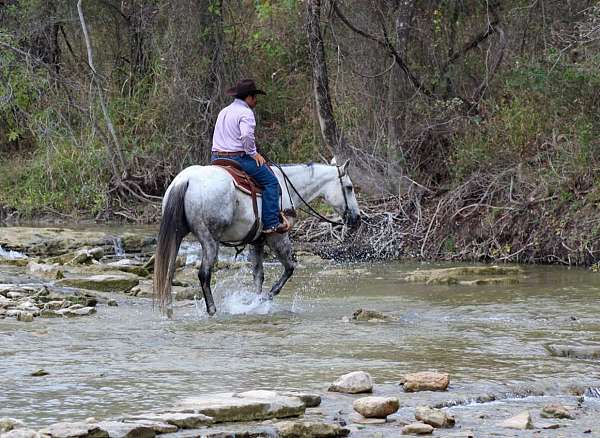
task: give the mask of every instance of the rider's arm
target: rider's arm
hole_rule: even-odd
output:
[[[254,133],[255,128],[256,124],[252,111],[250,114],[242,116],[240,119],[240,123],[241,141],[245,152],[255,160],[258,166],[265,164],[265,159],[257,152]]]

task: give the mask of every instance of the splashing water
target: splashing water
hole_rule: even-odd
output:
[[[23,254],[17,251],[9,250],[4,250],[0,244],[0,258],[13,259],[20,259],[25,258],[27,257]]]

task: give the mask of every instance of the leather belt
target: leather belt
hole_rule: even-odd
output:
[[[246,154],[246,153],[242,151],[238,152],[225,152],[215,151],[213,152],[215,156],[224,157],[240,157]]]

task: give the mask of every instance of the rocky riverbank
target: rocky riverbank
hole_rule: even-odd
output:
[[[427,435],[458,438],[481,437],[481,427],[494,430],[494,436],[529,436],[521,433],[535,433],[545,437],[584,436],[596,430],[595,412],[599,405],[582,397],[572,397],[566,400],[570,405],[566,406],[550,397],[506,398],[499,404],[482,403],[480,409],[462,411],[463,405],[454,401],[448,374],[435,372],[417,372],[400,377],[403,389],[398,389],[396,396],[370,395],[390,392],[386,385],[373,385],[371,375],[362,371],[357,371],[339,377],[325,393],[259,390],[236,393],[221,393],[187,397],[176,402],[173,406],[149,412],[132,413],[101,420],[94,418],[77,421],[68,420],[33,429],[17,419],[0,417],[0,438],[114,438],[153,437],[160,434],[166,437],[323,437],[368,436]]]

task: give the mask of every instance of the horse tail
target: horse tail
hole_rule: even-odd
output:
[[[163,314],[166,313],[168,317],[172,317],[172,310],[171,306],[172,298],[171,292],[172,282],[176,268],[176,260],[178,252],[182,239],[189,233],[190,229],[185,217],[184,198],[189,182],[185,182],[174,186],[169,193],[164,207],[159,231],[154,264],[154,277],[153,281],[154,297],[154,303],[158,302],[159,309]]]

